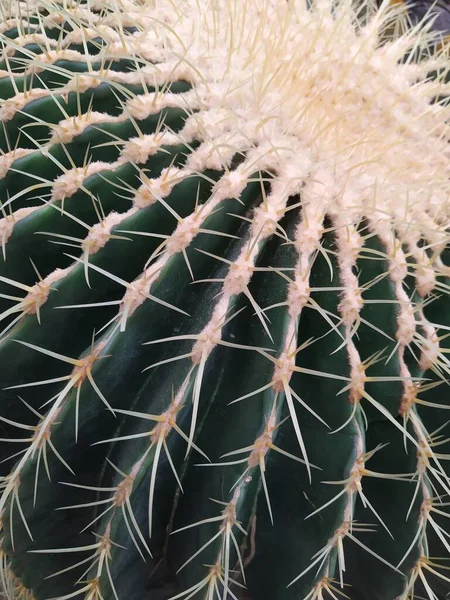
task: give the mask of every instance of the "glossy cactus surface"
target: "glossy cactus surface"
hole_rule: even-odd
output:
[[[0,202],[0,356],[1,582],[8,600],[189,600],[443,600],[449,591],[450,526],[449,341],[450,325],[448,52],[444,28],[415,22],[402,4],[321,0],[118,0],[78,2],[14,1],[4,9],[0,30]]]

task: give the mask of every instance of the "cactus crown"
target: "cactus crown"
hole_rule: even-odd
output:
[[[450,494],[448,415],[450,261],[448,47],[441,27],[446,13],[438,5],[430,22],[410,23],[407,5],[343,0],[155,0],[61,1],[27,0],[2,8],[0,72],[0,204],[0,324],[2,515],[0,578],[8,600],[84,599],[333,600],[441,600],[450,586],[446,563],[450,551],[446,497]]]

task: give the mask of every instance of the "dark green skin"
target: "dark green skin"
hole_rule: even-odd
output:
[[[287,585],[309,566],[343,522],[348,501],[346,494],[309,519],[308,514],[330,501],[343,487],[322,482],[347,480],[355,462],[357,441],[362,438],[366,452],[384,444],[366,467],[380,473],[414,474],[417,468],[416,430],[407,422],[409,438],[404,442],[401,417],[402,381],[376,381],[366,384],[366,392],[385,408],[391,419],[365,400],[356,409],[354,419],[348,393],[340,393],[351,371],[339,309],[340,293],[319,290],[341,285],[335,233],[328,232],[321,241],[334,269],[332,276],[325,258],[319,253],[311,269],[312,300],[333,319],[334,330],[317,310],[305,307],[297,324],[297,347],[313,338],[313,344],[295,355],[297,367],[340,376],[342,380],[296,371],[289,386],[329,427],[294,400],[294,407],[312,468],[310,481],[305,465],[272,449],[265,457],[265,475],[273,518],[272,523],[259,465],[248,469],[247,463],[217,465],[247,457],[245,453],[226,458],[222,455],[252,445],[265,429],[276,395],[278,427],[273,444],[298,458],[303,458],[284,393],[271,387],[234,404],[229,403],[272,382],[273,365],[262,352],[235,346],[260,347],[275,358],[283,349],[289,318],[286,304],[267,310],[271,341],[246,295],[234,296],[231,311],[239,314],[222,330],[222,339],[235,347],[218,344],[205,363],[194,441],[213,465],[193,447],[186,457],[186,440],[173,429],[167,436],[167,448],[183,488],[182,494],[164,450],[159,457],[152,504],[152,533],[149,537],[148,505],[152,471],[157,460],[155,446],[148,452],[133,485],[130,501],[142,539],[130,537],[129,514],[118,509],[100,516],[109,505],[94,503],[107,498],[127,474],[149,447],[150,437],[132,437],[152,429],[157,423],[107,409],[88,380],[68,394],[51,432],[51,441],[70,469],[49,450],[47,474],[42,458],[31,457],[21,472],[18,499],[10,495],[4,507],[1,545],[12,571],[35,600],[67,597],[96,575],[87,561],[75,569],[63,570],[89,557],[93,550],[70,553],[35,552],[91,546],[109,529],[113,544],[108,561],[114,588],[105,568],[99,580],[102,600],[165,600],[197,585],[219,558],[221,543],[218,520],[176,531],[202,520],[217,517],[224,506],[211,501],[230,502],[235,484],[244,473],[251,476],[242,488],[235,512],[239,527],[232,528],[245,565],[245,590],[235,546],[230,549],[232,576],[241,586],[231,585],[227,600],[304,600],[325,574],[340,579],[335,548],[326,562],[306,571],[291,587]],[[89,227],[99,221],[92,197],[98,198],[105,214],[128,211],[132,202],[116,193],[120,184],[137,190],[142,168],[156,178],[170,163],[182,167],[194,146],[166,146],[145,164],[128,164],[91,176],[71,198],[49,205],[50,184],[72,164],[81,167],[86,159],[114,162],[120,154],[120,145],[94,148],[116,137],[122,140],[156,131],[162,113],[136,123],[131,120],[90,127],[65,147],[54,143],[48,158],[39,147],[51,133],[49,125],[35,125],[37,117],[52,125],[63,119],[59,102],[69,116],[79,113],[76,93],[64,100],[59,91],[73,72],[87,71],[86,63],[60,62],[34,82],[27,74],[15,79],[19,92],[32,86],[54,89],[54,95],[30,103],[0,130],[0,150],[7,152],[16,146],[35,150],[14,163],[0,185],[1,200],[20,194],[11,204],[15,210],[42,202],[42,208],[18,223],[0,260],[0,294],[18,295],[5,278],[32,285],[37,281],[31,258],[42,277],[72,264],[81,251],[52,243],[58,234],[84,238],[86,229],[67,215],[75,216]],[[264,199],[259,181],[248,184],[240,199],[228,198],[201,226],[210,232],[198,234],[185,252],[196,279],[194,283],[182,253],[173,255],[150,290],[155,297],[177,307],[178,312],[148,299],[128,318],[125,331],[112,332],[113,322],[94,341],[109,340],[91,374],[111,408],[155,415],[166,411],[173,393],[179,389],[193,364],[188,360],[173,361],[145,371],[151,364],[191,352],[193,340],[171,340],[144,346],[146,342],[199,333],[210,320],[222,283],[199,280],[225,278],[229,266],[211,255],[233,262],[250,237],[249,218]],[[40,419],[29,408],[46,413],[46,404],[66,383],[19,388],[24,384],[70,375],[73,367],[20,342],[73,358],[89,355],[93,336],[117,314],[117,305],[69,309],[62,306],[120,301],[125,288],[98,269],[130,283],[140,275],[162,238],[138,235],[143,232],[169,236],[178,224],[175,216],[158,201],[122,222],[115,230],[120,239],[112,239],[90,259],[88,287],[82,263],[54,285],[39,315],[26,315],[0,342],[0,470],[5,478],[29,444],[6,441],[26,437],[13,423],[36,425]],[[416,537],[424,490],[419,490],[406,519],[417,481],[412,475],[409,481],[364,477],[363,491],[391,533],[391,537],[356,495],[352,499],[355,522],[377,524],[371,532],[353,533],[368,551],[349,538],[344,539],[346,563],[344,594],[351,600],[398,600],[425,545],[431,557],[448,555],[439,537],[428,527],[426,541]],[[390,268],[387,260],[374,260],[365,252],[356,264],[365,300],[392,300],[364,305],[355,345],[363,361],[382,348],[385,357],[367,370],[367,377],[399,378],[400,366],[396,351],[397,310],[395,286],[389,276],[370,283]],[[292,241],[303,212],[297,206],[279,221],[288,239],[275,235],[259,243],[256,267],[271,267],[254,273],[248,290],[262,308],[285,301],[289,283],[275,269],[294,269],[298,256]],[[208,199],[222,173],[209,170],[177,184],[165,202],[183,219]],[[143,87],[104,84],[79,96],[83,112],[90,107],[115,116],[126,98],[143,93]],[[419,396],[439,408],[417,404],[414,410],[430,433],[448,420],[449,396],[444,383]],[[425,315],[444,338],[450,326],[450,301],[446,291],[426,299]],[[405,356],[412,376],[442,382],[442,373],[421,370],[416,347]],[[191,426],[193,379],[185,392],[186,400],[176,423],[188,437]],[[165,124],[175,132],[181,129],[188,114],[178,109],[165,109]],[[38,48],[31,45],[11,59],[11,67],[20,73]],[[450,589],[449,581],[429,575],[436,599],[443,600]],[[0,98],[6,100],[16,93],[8,77],[0,80]],[[385,253],[381,240],[371,236],[365,249]],[[114,71],[136,68],[132,60],[112,63]],[[41,176],[49,182],[41,190],[28,190]],[[180,94],[190,86],[181,80],[170,87]],[[415,599],[427,595],[418,581],[414,588]],[[1,297],[0,314],[15,303]],[[271,173],[263,173],[265,191],[270,191]],[[414,286],[412,276],[403,282],[409,296]],[[446,440],[437,451],[450,455],[450,443]],[[436,521],[445,529],[446,516],[436,514]],[[99,48],[92,42],[88,47],[94,56]],[[448,462],[442,460],[446,475],[450,477]],[[416,305],[423,301],[417,294],[411,298]],[[3,34],[14,40],[16,29]],[[450,348],[449,336],[440,346]]]

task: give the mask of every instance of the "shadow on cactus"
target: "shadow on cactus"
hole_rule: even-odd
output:
[[[0,202],[0,353],[1,585],[8,600],[345,600],[444,600],[450,590],[450,456],[449,335],[450,327],[448,46],[442,31],[408,17],[409,4],[319,0],[311,7],[303,0],[191,0],[13,1],[2,9],[0,71]]]

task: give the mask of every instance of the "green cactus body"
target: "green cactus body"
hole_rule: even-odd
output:
[[[2,9],[0,71],[0,244],[0,349],[1,583],[8,600],[189,600],[443,600],[450,589],[448,381],[450,312],[449,207],[448,50],[430,26],[407,26],[404,7],[319,0],[311,7],[305,0],[201,0],[15,1]]]

